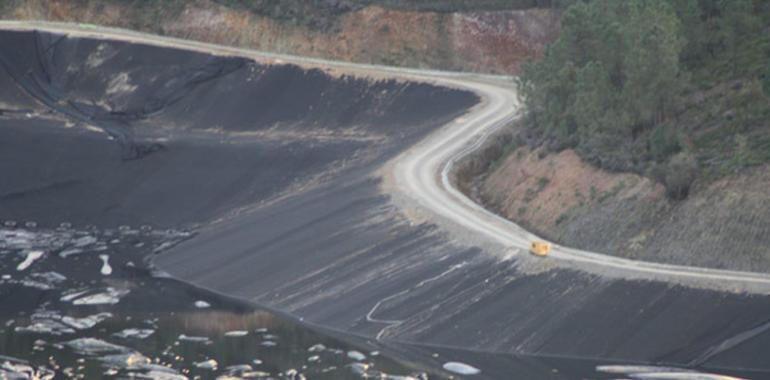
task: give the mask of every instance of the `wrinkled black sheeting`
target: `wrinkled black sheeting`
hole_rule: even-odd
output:
[[[18,34],[2,33],[3,43],[20,49],[13,52],[9,48],[0,50],[0,62],[8,73],[27,94],[44,104],[52,110],[63,114],[75,120],[95,125],[103,129],[121,145],[124,159],[138,159],[148,154],[163,148],[161,144],[145,144],[137,142],[130,123],[136,121],[145,119],[150,115],[160,112],[166,107],[179,101],[194,87],[206,82],[229,74],[244,67],[245,60],[238,58],[225,58],[211,56],[202,66],[187,68],[181,72],[173,85],[164,87],[154,96],[149,97],[140,109],[121,111],[110,111],[95,103],[67,99],[68,92],[62,71],[66,72],[68,61],[60,59],[59,49],[69,49],[67,36],[36,32]],[[6,56],[11,51],[14,57]]]

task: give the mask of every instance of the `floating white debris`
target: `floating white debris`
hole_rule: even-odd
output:
[[[382,373],[382,378],[389,380],[419,380],[419,378],[418,377],[410,376],[405,376],[393,375]]]
[[[50,380],[54,378],[55,374],[53,371],[43,367],[35,368],[23,361],[19,359],[3,356],[4,362],[0,366],[0,379],[9,379],[14,380],[31,379]]]
[[[117,345],[95,338],[79,338],[63,343],[67,346],[71,348],[78,353],[88,355],[112,353],[127,353],[132,352],[129,348]]]
[[[351,351],[347,352],[347,357],[354,360],[358,361],[362,361],[366,359],[366,356],[362,353],[358,351]]]
[[[108,368],[102,373],[106,376],[108,376],[112,377],[118,374],[119,373],[118,369],[114,368]]]
[[[636,365],[601,365],[596,367],[597,372],[616,374],[644,373],[653,372],[695,372],[691,370],[667,367]]]
[[[55,320],[50,319],[36,320],[28,326],[15,326],[14,331],[18,333],[28,333],[45,334],[56,335],[71,334],[76,333],[74,329]]]
[[[227,337],[242,337],[248,335],[248,331],[242,330],[236,330],[232,331],[229,331],[224,334]]]
[[[67,277],[57,272],[50,271],[48,272],[38,273],[34,273],[30,275],[30,277],[41,281],[51,285],[57,284],[66,281]]]
[[[228,366],[224,371],[225,375],[218,376],[216,380],[229,380],[252,379],[258,379],[269,378],[270,373],[261,371],[255,371],[250,365],[246,364],[236,365]]]
[[[180,334],[178,338],[179,341],[193,342],[198,343],[210,344],[211,340],[207,337],[189,336],[184,334]]]
[[[196,308],[201,308],[201,309],[205,308],[209,308],[211,306],[210,303],[207,302],[202,300],[199,300],[194,302],[194,304]]]
[[[295,369],[290,369],[285,372],[285,376],[287,379],[294,380],[306,380],[306,377],[301,373]]]
[[[273,347],[277,346],[277,343],[272,341],[265,341],[261,342],[261,345],[265,347]]]
[[[80,248],[96,243],[98,241],[96,237],[90,236],[84,236],[73,241],[74,246]]]
[[[203,361],[199,362],[195,362],[194,365],[198,368],[204,369],[215,370],[217,369],[218,363],[215,359],[210,359]]]
[[[316,344],[307,349],[310,352],[321,352],[326,350],[326,346],[322,344]]]
[[[99,360],[112,366],[129,369],[142,369],[147,365],[151,364],[151,360],[140,353],[136,352],[132,352],[128,353],[116,354],[110,355],[106,355],[98,359]]]
[[[361,363],[356,362],[349,365],[348,366],[353,373],[360,375],[362,375],[366,374],[369,369],[370,365],[369,364]]]
[[[72,301],[73,305],[92,305],[113,304],[117,304],[123,296],[129,293],[129,290],[125,289],[115,289],[111,287],[107,287],[104,292],[93,294],[75,299]],[[64,297],[61,299],[64,300]]]
[[[476,375],[482,372],[478,369],[465,363],[457,362],[448,362],[443,365],[444,369],[450,372],[463,375]]]
[[[637,379],[644,380],[648,379],[653,380],[742,380],[739,378],[722,375],[698,372],[693,370],[680,368],[638,365],[603,365],[596,367],[597,372],[626,375],[632,378]]]
[[[81,318],[77,318],[66,316],[63,317],[56,312],[48,311],[41,311],[33,314],[30,318],[32,322],[29,326],[19,326],[15,328],[15,332],[27,332],[44,334],[59,335],[75,333],[75,330],[83,330],[91,328],[105,319],[112,317],[111,313],[101,313]]]
[[[107,319],[112,317],[112,313],[106,312],[97,314],[81,318],[75,318],[67,316],[62,317],[62,322],[76,329],[81,330],[88,329],[93,327],[97,324]]]
[[[112,272],[112,268],[109,263],[109,255],[105,254],[100,254],[99,257],[102,260],[103,264],[100,272],[101,272],[102,275],[110,275]]]
[[[20,281],[19,282],[17,282],[26,287],[36,288],[42,290],[49,290],[54,289],[54,286],[47,283],[42,282],[33,280],[31,279],[24,279]]]
[[[66,258],[70,256],[80,254],[84,252],[82,249],[78,248],[69,248],[71,249],[66,249],[58,253],[61,258]]]
[[[656,372],[634,373],[630,373],[629,376],[634,379],[643,380],[745,380],[745,379],[722,375],[711,374],[695,372],[683,372],[678,370],[673,372]]]
[[[22,271],[26,269],[31,265],[37,260],[41,258],[44,254],[44,251],[35,250],[31,251],[28,251],[25,260],[18,264],[17,271]]]
[[[87,291],[88,290],[84,290],[80,291],[68,292],[60,298],[60,301],[67,302],[69,302],[78,297],[86,293]]]
[[[307,358],[308,363],[309,362],[316,362],[320,361],[320,356],[316,355],[314,355]]]
[[[147,338],[156,331],[152,329],[145,329],[129,328],[113,334],[113,336],[126,339],[128,338],[143,339]]]
[[[247,364],[242,364],[238,365],[232,365],[225,368],[225,371],[229,373],[236,372],[252,371],[253,369],[251,365]]]
[[[247,372],[242,372],[237,375],[234,380],[245,379],[272,379],[270,372],[258,371],[245,371]],[[227,380],[227,378],[220,377],[216,380]]]
[[[188,377],[177,373],[160,370],[151,370],[146,372],[142,373],[140,378],[145,378],[155,380],[188,380]]]

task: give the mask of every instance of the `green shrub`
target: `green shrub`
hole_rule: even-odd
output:
[[[653,129],[648,138],[648,147],[651,157],[658,162],[662,162],[672,155],[681,151],[681,146],[676,129],[667,124],[662,124]]]
[[[681,152],[671,157],[665,168],[663,180],[669,197],[675,200],[681,200],[686,198],[689,194],[690,189],[698,174],[698,166],[695,158],[691,153]]]

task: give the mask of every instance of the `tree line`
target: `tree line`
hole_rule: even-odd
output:
[[[526,126],[545,144],[554,150],[573,148],[586,160],[607,170],[632,171],[655,177],[665,184],[671,197],[679,199],[686,197],[691,183],[698,174],[697,158],[684,142],[677,120],[689,96],[720,81],[746,77],[761,82],[770,97],[770,70],[768,45],[762,36],[768,34],[768,0],[594,0],[574,2],[562,12],[560,37],[547,49],[542,60],[525,64],[518,79],[521,96],[527,108]],[[718,73],[708,73],[716,67],[713,62],[725,62]],[[704,83],[703,78],[709,78],[713,83]]]

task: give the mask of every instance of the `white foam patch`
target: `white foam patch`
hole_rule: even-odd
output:
[[[208,302],[201,300],[199,300],[194,302],[194,304],[196,308],[208,308],[211,306]]]
[[[482,371],[470,365],[464,363],[458,362],[448,362],[443,365],[444,369],[450,372],[463,375],[475,375],[480,373]]]
[[[36,250],[28,251],[25,260],[17,265],[17,271],[22,271],[26,269],[30,266],[37,260],[41,258],[44,254],[44,251]]]
[[[101,270],[100,269],[101,274],[106,276],[111,274],[112,272],[112,268],[109,263],[109,255],[105,254],[100,254],[99,257],[102,260],[103,264]]]
[[[347,357],[354,360],[358,361],[362,361],[366,359],[366,356],[362,353],[358,351],[351,351],[347,352]]]
[[[224,334],[227,337],[242,337],[248,335],[248,331],[242,330],[236,330],[232,331],[229,331]]]

